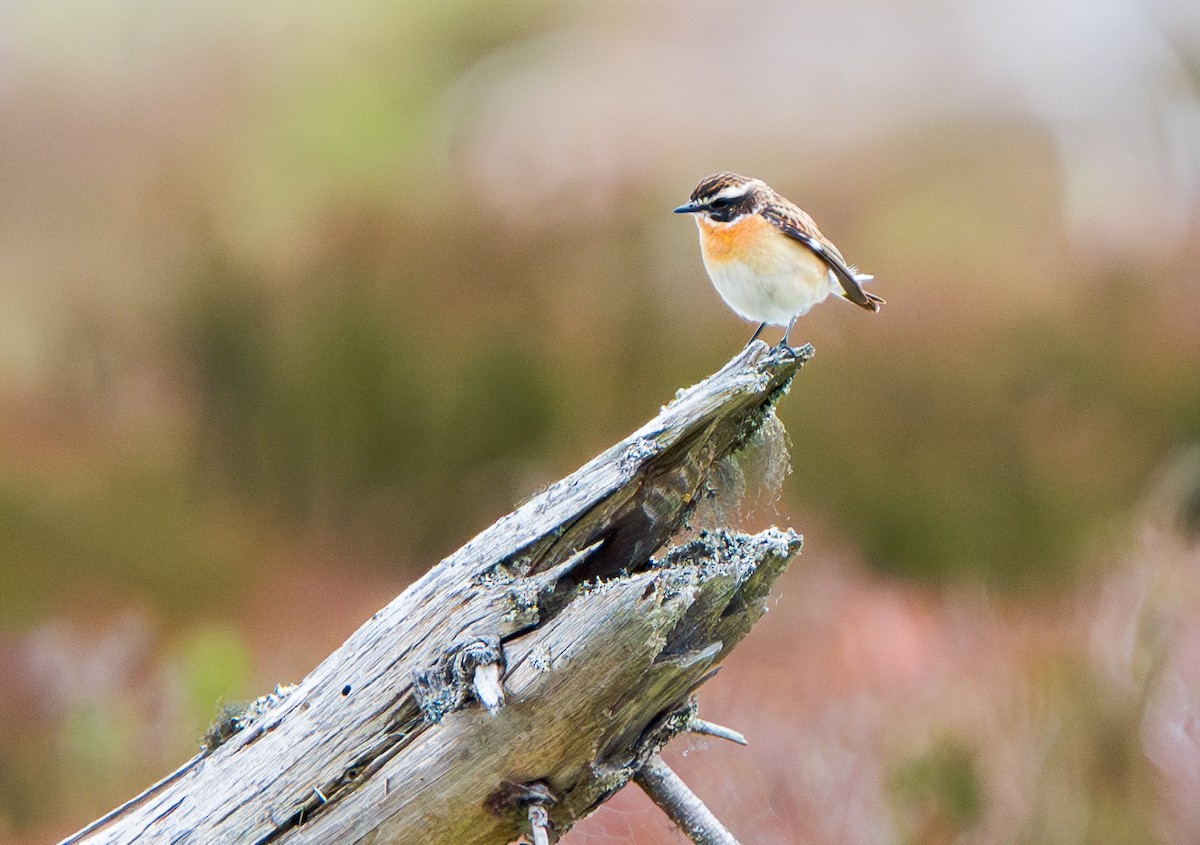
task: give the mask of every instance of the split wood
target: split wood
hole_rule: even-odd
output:
[[[278,688],[243,712],[226,713],[210,732],[204,750],[162,781],[68,839],[66,843],[253,843],[399,843],[501,845],[519,838],[555,840],[636,776],[642,784],[669,781],[657,752],[674,734],[706,726],[696,718],[694,692],[759,618],[772,583],[801,548],[799,534],[773,529],[751,536],[726,531],[688,532],[695,508],[713,493],[723,466],[774,421],[773,408],[813,349],[778,350],[755,341],[710,378],[680,393],[652,421],[478,535],[379,611],[296,686]]]

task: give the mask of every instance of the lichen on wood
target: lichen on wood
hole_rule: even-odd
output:
[[[669,740],[695,720],[694,692],[757,620],[772,583],[801,547],[799,534],[773,529],[752,536],[725,530],[689,531],[689,516],[719,488],[717,468],[761,431],[811,349],[779,350],[755,342],[707,380],[678,394],[653,420],[475,537],[374,615],[300,683],[257,710],[169,777],[65,842],[144,843],[505,843],[531,834],[531,818],[552,842],[622,786]]]

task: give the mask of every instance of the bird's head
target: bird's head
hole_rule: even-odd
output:
[[[718,223],[728,223],[744,215],[756,213],[766,202],[770,189],[763,181],[728,172],[719,172],[702,179],[690,196],[689,202],[675,209],[675,213],[696,214]]]

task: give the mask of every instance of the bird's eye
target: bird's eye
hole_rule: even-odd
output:
[[[719,209],[728,207],[730,204],[730,200],[724,197],[716,199],[709,203],[710,208]]]

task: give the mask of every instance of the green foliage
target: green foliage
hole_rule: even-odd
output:
[[[1200,437],[1193,418],[1195,397],[1200,395],[1200,373],[1180,355],[1166,366],[1160,349],[1149,345],[1159,304],[1144,294],[1136,310],[1121,297],[1107,297],[1095,306],[1094,321],[1111,329],[1063,325],[1056,316],[1035,316],[992,327],[950,353],[939,343],[897,346],[894,337],[827,362],[820,354],[804,375],[803,400],[782,409],[795,444],[793,494],[828,513],[881,570],[924,580],[982,580],[1006,588],[1026,588],[1061,582],[1079,563],[1081,551],[1109,521],[1129,512],[1165,454]]]
[[[159,601],[177,611],[192,611],[227,596],[241,556],[238,539],[210,527],[180,473],[157,464],[141,465],[132,460],[121,460],[90,469],[75,486],[45,486],[20,478],[0,479],[0,558],[4,561],[5,589],[0,590],[0,628],[20,628],[63,596],[72,596],[79,583],[89,583],[93,592],[104,587],[124,589],[133,594],[153,594]]]
[[[129,759],[137,729],[137,714],[120,699],[110,700],[92,700],[81,702],[67,713],[60,735],[60,747],[72,767],[77,767],[82,780],[93,780],[99,783],[107,783],[117,778]]]
[[[407,515],[406,524],[374,525],[374,531],[405,537],[419,547],[444,540],[440,532],[462,532],[462,504],[475,498],[477,479],[495,463],[539,457],[554,423],[555,407],[547,364],[529,350],[521,338],[490,335],[479,344],[450,350],[450,365],[417,346],[424,341],[395,328],[402,323],[384,299],[360,282],[318,292],[309,306],[285,317],[247,293],[253,286],[227,281],[205,291],[185,314],[183,367],[194,372],[201,394],[202,420],[196,461],[201,473],[231,496],[279,508],[293,518],[328,519],[343,523],[390,510]],[[230,285],[242,293],[227,296]]]
[[[295,511],[306,512],[324,502],[340,502],[387,479],[411,474],[417,460],[429,400],[414,380],[400,336],[394,333],[384,314],[353,294],[321,302],[286,328],[262,303],[250,297],[225,297],[223,288],[191,314],[185,365],[196,368],[203,394],[203,468],[227,474],[234,487],[252,495],[267,493],[278,498]]]
[[[177,672],[186,712],[189,732],[198,740],[206,725],[210,723],[220,704],[232,697],[242,696],[248,691],[251,677],[250,655],[240,634],[229,625],[208,625],[189,630],[169,659]]]
[[[1155,784],[1154,772],[1139,743],[1139,729],[1147,702],[1105,682],[1080,660],[1064,659],[1047,662],[1038,680],[1037,696],[1055,719],[1048,733],[1044,767],[1038,781],[1037,801],[1023,842],[1077,841],[1099,845],[1134,845],[1158,840],[1152,815]]]
[[[947,735],[936,740],[926,751],[898,765],[889,778],[889,791],[894,804],[899,825],[907,841],[915,843],[950,841],[971,829],[981,819],[984,803],[983,786],[974,753],[962,739]]]

